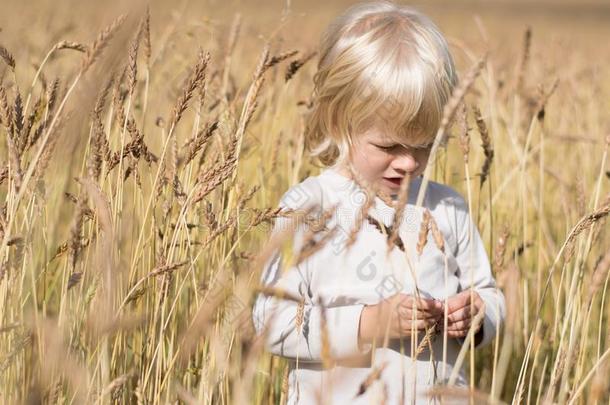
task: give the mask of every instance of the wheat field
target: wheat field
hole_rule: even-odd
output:
[[[0,8],[0,293],[0,404],[102,403],[283,404],[286,399],[286,360],[268,355],[252,330],[250,314],[263,262],[269,255],[268,239],[281,195],[292,185],[320,171],[304,154],[304,124],[311,100],[317,41],[323,27],[350,2],[161,2],[21,2],[5,0]],[[610,210],[610,63],[610,8],[603,2],[431,2],[412,3],[433,18],[447,36],[461,76],[474,75],[463,99],[464,113],[457,114],[432,165],[432,179],[449,184],[466,196],[509,307],[505,325],[496,342],[469,355],[465,365],[471,377],[469,390],[439,386],[440,394],[470,398],[471,403],[610,404],[610,306],[609,302],[610,238],[607,217]]]

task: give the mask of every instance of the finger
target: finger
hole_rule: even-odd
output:
[[[458,328],[452,328],[448,327],[447,329],[447,333],[449,334],[453,333],[462,334],[466,335],[470,330],[472,328],[472,324],[467,325],[469,326],[465,326]],[[481,326],[480,323],[477,328],[474,331],[475,333],[479,331],[479,330]]]
[[[441,318],[440,314],[437,314],[426,312],[419,310],[414,311],[408,308],[407,308],[401,307],[403,308],[399,308],[398,312],[402,318],[403,317],[410,319],[416,319]]]
[[[470,300],[470,295],[468,291],[463,292],[451,297],[447,299],[447,309],[448,313],[452,313],[469,304]]]
[[[468,305],[457,310],[452,313],[448,314],[447,319],[448,317],[448,322],[453,323],[467,319],[471,319],[471,312],[472,306]]]
[[[422,329],[426,327],[430,327],[438,322],[433,318],[423,319],[419,319],[415,320],[402,318],[398,320],[398,323],[403,327],[408,329],[412,327],[410,326],[414,324],[416,329]]]
[[[438,315],[430,314],[425,312],[419,311],[414,312],[406,308],[399,308],[398,313],[399,317],[406,320],[424,320],[437,321],[441,319],[442,317]]]
[[[462,292],[467,296],[467,302],[474,306],[476,309],[480,308],[484,306],[484,302],[479,294],[474,290],[470,291],[470,290]]]
[[[476,312],[481,311],[485,311],[485,303],[479,295],[477,293],[477,297],[475,298],[474,305],[477,310]]]
[[[448,331],[446,332],[448,337],[451,338],[461,338],[465,337],[468,333],[468,330],[463,330],[461,331]]]
[[[478,303],[482,304],[483,302],[479,294],[473,289],[468,289],[457,294],[453,296],[448,299],[448,304],[450,312],[464,306],[474,303]]]
[[[400,322],[400,329],[402,335],[411,335],[413,331],[417,330],[418,331],[424,331],[432,325],[427,322],[422,320],[414,321],[406,321]]]
[[[470,319],[466,319],[457,322],[453,322],[448,325],[447,330],[450,331],[456,331],[467,330],[469,329],[471,324],[471,320]]]
[[[414,299],[418,309],[431,313],[437,313],[443,310],[443,305],[441,301],[434,299],[424,298],[421,297]]]
[[[415,299],[411,297],[404,300],[398,305],[402,308],[404,308],[412,312],[416,310],[419,313],[425,314],[425,317],[430,317],[437,316],[443,313],[443,306],[440,301],[424,299]]]
[[[453,335],[466,336],[469,332],[471,328],[470,325],[469,327],[455,330],[447,330],[447,334],[450,338]],[[474,330],[474,333],[478,332],[480,328],[480,324],[478,328]]]
[[[398,307],[399,313],[405,315],[411,316],[414,314],[416,314],[418,318],[439,318],[443,316],[443,312],[429,311],[421,309],[414,308],[410,306],[403,305]]]

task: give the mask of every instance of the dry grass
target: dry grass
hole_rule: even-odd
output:
[[[289,186],[317,171],[303,155],[303,117],[309,107],[318,31],[342,5],[327,5],[303,15],[265,5],[259,10],[241,10],[231,5],[183,4],[173,11],[161,3],[129,10],[80,4],[29,6],[11,2],[2,9],[20,15],[21,25],[2,25],[0,44],[0,240],[0,403],[245,403],[268,404],[285,402],[287,385],[286,361],[267,355],[248,318],[256,292],[301,301],[296,297],[257,285],[261,266],[292,235],[288,232],[268,241],[270,225],[276,218],[303,215],[276,210],[277,200]],[[461,87],[448,106],[443,128],[453,128],[437,138],[428,177],[450,184],[467,196],[470,211],[487,245],[496,277],[506,295],[508,310],[505,328],[492,345],[475,353],[466,346],[460,357],[471,373],[470,391],[440,386],[434,394],[469,397],[480,403],[607,403],[610,354],[608,286],[610,264],[608,226],[610,179],[607,156],[610,139],[610,91],[609,48],[590,48],[591,39],[610,34],[593,14],[581,18],[577,36],[557,29],[564,21],[561,13],[533,13],[527,29],[517,14],[500,18],[487,9],[458,9],[450,21],[434,5],[423,6],[447,32],[462,73]],[[432,231],[437,249],[446,249],[432,217],[421,230],[420,251]],[[332,230],[323,237],[293,259],[297,262],[314,253],[332,236]],[[403,244],[393,227],[385,232],[390,246]],[[362,382],[361,393],[379,378],[382,366]],[[402,215],[408,189],[403,187],[397,211]],[[365,211],[358,216],[357,230],[366,218]],[[325,217],[311,228],[324,228]],[[329,340],[322,316],[323,339]],[[334,363],[327,350],[324,363]],[[376,191],[363,183],[369,195]]]

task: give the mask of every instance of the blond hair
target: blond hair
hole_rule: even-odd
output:
[[[440,125],[443,109],[457,81],[454,64],[446,42],[436,25],[424,15],[407,6],[400,6],[388,1],[377,1],[354,5],[334,20],[327,29],[320,44],[318,70],[314,77],[313,105],[307,119],[305,142],[310,155],[327,166],[344,162],[348,155],[353,136],[374,126],[381,129],[391,140],[416,146],[424,146],[432,142]]]

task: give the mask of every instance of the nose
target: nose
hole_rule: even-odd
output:
[[[404,153],[396,156],[392,163],[393,168],[398,172],[404,174],[411,174],[416,171],[419,167],[419,163],[415,157],[408,153]]]

